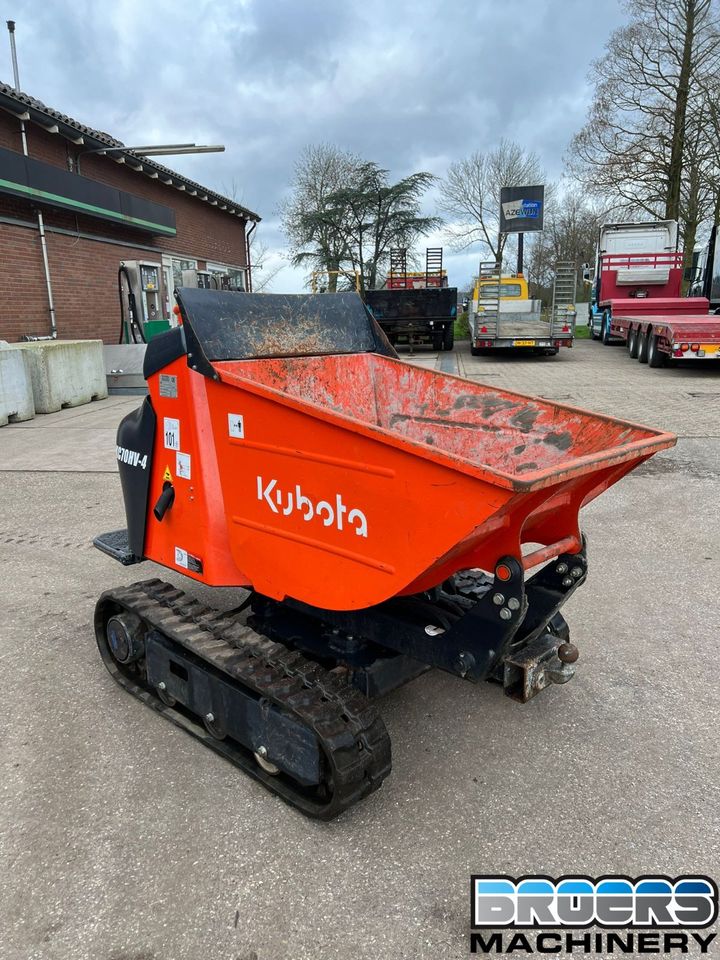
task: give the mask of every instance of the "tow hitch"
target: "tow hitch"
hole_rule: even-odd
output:
[[[579,656],[579,651],[575,645],[565,641],[551,633],[545,633],[514,654],[509,653],[504,662],[503,684],[505,693],[516,701],[524,703],[530,700],[552,683],[561,684],[567,683],[575,675],[575,664]]]

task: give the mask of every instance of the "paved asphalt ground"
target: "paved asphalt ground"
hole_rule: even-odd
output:
[[[0,952],[1,960],[246,960],[467,958],[470,873],[707,873],[720,880],[720,698],[718,694],[718,612],[720,608],[720,363],[656,371],[630,360],[624,350],[585,341],[555,358],[473,360],[465,343],[451,356],[417,352],[413,362],[442,366],[496,386],[524,390],[677,431],[678,448],[655,458],[583,511],[591,566],[589,581],[564,608],[582,655],[576,679],[520,707],[490,685],[474,686],[438,672],[429,673],[380,704],[393,743],[394,771],[379,792],[329,825],[308,821],[114,685],[97,655],[91,625],[94,602],[104,588],[157,574],[177,582],[176,575],[153,567],[124,569],[88,546],[93,535],[125,524],[112,450],[116,423],[138,400],[115,398],[0,429],[0,571],[3,601],[0,635]]]

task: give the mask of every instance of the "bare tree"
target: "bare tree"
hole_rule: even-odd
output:
[[[264,241],[258,239],[254,236],[250,245],[252,269],[252,286],[253,292],[270,292],[273,281],[285,266],[282,262],[272,263],[273,253]]]
[[[348,257],[347,242],[339,224],[328,213],[336,207],[334,195],[354,179],[356,169],[360,161],[358,157],[331,144],[319,144],[305,147],[295,165],[295,173],[290,196],[280,207],[283,230],[289,241],[292,263],[328,273],[328,290],[335,293],[338,279],[337,271],[341,270]],[[309,211],[319,216],[312,220],[307,219]]]
[[[505,186],[517,186],[544,183],[545,175],[538,157],[534,153],[526,151],[516,143],[503,139],[496,148],[485,153],[475,152],[466,158],[451,164],[440,186],[441,193],[440,208],[450,221],[446,231],[454,250],[464,249],[479,242],[491,259],[502,261],[507,235],[499,236],[500,189]]]
[[[600,226],[609,215],[609,211],[599,203],[589,198],[586,193],[576,185],[566,185],[558,190],[553,203],[546,209],[543,232],[535,236],[528,259],[527,275],[533,297],[549,301],[556,267],[558,261],[570,261],[576,264],[578,287],[578,299],[582,299],[582,264],[593,260]]]
[[[698,226],[712,214],[719,181],[716,150],[709,144],[713,105],[717,99],[720,62],[720,32],[717,25],[717,0],[628,0],[629,23],[611,34],[605,55],[593,64],[595,93],[586,125],[572,140],[568,158],[569,169],[589,190],[625,204],[631,212],[680,220],[686,255],[690,259]]]
[[[247,241],[249,261],[251,265],[252,285],[253,292],[268,292],[275,277],[280,273],[284,266],[281,262],[271,266],[272,252],[265,242],[259,239],[257,231],[263,229],[259,226],[256,231],[251,231]],[[240,204],[244,205],[244,192],[236,178],[232,177],[230,181],[222,184],[221,191],[225,196]]]

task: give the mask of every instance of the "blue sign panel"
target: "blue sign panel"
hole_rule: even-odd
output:
[[[540,185],[519,187],[505,187],[501,188],[500,205],[500,231],[504,233],[537,231],[543,229],[544,186]]]

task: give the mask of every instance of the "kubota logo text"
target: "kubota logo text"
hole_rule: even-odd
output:
[[[303,493],[299,484],[295,485],[294,490],[285,491],[278,487],[276,478],[265,482],[261,476],[257,476],[257,499],[266,503],[273,513],[287,516],[296,511],[301,513],[303,520],[310,522],[315,517],[322,520],[324,527],[334,526],[339,530],[354,529],[356,536],[367,537],[367,520],[365,514],[357,508],[348,509],[347,505],[343,502],[341,494],[336,494],[333,501],[327,500],[314,501]]]

